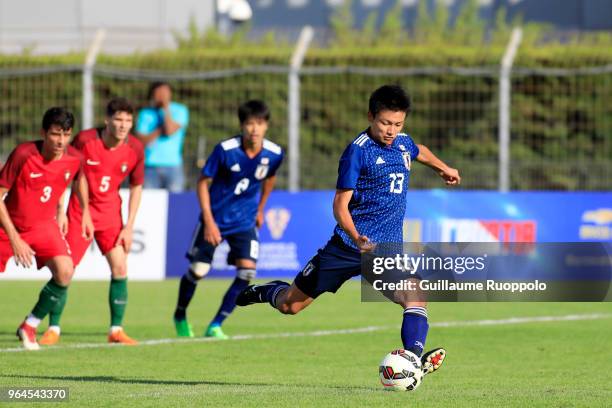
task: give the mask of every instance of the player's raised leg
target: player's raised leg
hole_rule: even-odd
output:
[[[68,256],[58,256],[49,260],[46,265],[51,271],[52,277],[46,284],[41,291],[37,302],[31,312],[22,323],[17,330],[17,335],[26,349],[31,350],[38,350],[39,346],[36,340],[36,330],[39,324],[54,307],[64,299],[74,271],[72,263],[72,259]]]
[[[237,297],[236,304],[240,306],[246,306],[258,303],[268,303],[281,313],[293,315],[298,313],[312,303],[314,299],[303,292],[294,283],[290,285],[283,281],[277,280],[263,284],[251,285],[241,292]]]
[[[123,246],[117,246],[110,250],[106,255],[111,271],[111,279],[109,289],[109,299],[108,297],[111,319],[108,340],[111,343],[120,343],[130,345],[137,344],[137,341],[128,336],[123,329],[123,321],[128,300],[127,279],[127,255]]]

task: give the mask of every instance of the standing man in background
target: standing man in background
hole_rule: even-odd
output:
[[[184,187],[183,159],[182,154],[184,140],[189,120],[189,110],[185,105],[172,101],[172,90],[169,84],[165,82],[155,82],[150,85],[148,96],[151,105],[143,109],[139,112],[136,129],[136,133],[145,146],[145,188],[164,188],[172,192],[182,192]]]

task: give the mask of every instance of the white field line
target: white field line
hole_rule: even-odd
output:
[[[388,325],[384,326],[370,326],[358,328],[313,331],[305,332],[289,332],[265,334],[248,334],[231,336],[228,340],[221,340],[214,338],[189,338],[185,339],[173,338],[144,340],[139,342],[137,346],[149,346],[165,344],[178,344],[229,341],[273,339],[300,337],[311,337],[365,333],[396,329],[398,325]],[[605,319],[612,318],[612,314],[599,313],[591,314],[578,314],[554,316],[513,317],[501,319],[497,319],[439,322],[434,322],[429,325],[433,328],[446,328],[480,326],[507,325],[515,324],[572,321]],[[124,345],[103,343],[74,343],[65,345],[42,347],[40,351],[46,351],[68,349],[92,349],[116,347],[124,347]],[[0,348],[0,353],[19,352],[27,351],[19,346],[18,348]]]

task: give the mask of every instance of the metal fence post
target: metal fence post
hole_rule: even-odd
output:
[[[83,68],[82,87],[82,129],[92,128],[94,125],[94,93],[93,72],[96,60],[106,33],[105,29],[98,29],[92,42],[88,50]]]
[[[288,77],[288,151],[289,173],[289,181],[288,185],[289,191],[295,192],[300,190],[300,182],[299,178],[300,170],[300,152],[299,148],[300,138],[299,132],[300,122],[300,84],[299,73],[307,50],[314,35],[314,31],[312,27],[308,26],[304,26],[301,31],[297,44],[292,56],[290,64],[290,69]]]
[[[507,192],[510,188],[510,136],[511,98],[511,75],[512,67],[516,53],[522,39],[522,28],[516,27],[512,31],[510,40],[506,48],[501,64],[499,84],[499,127],[498,131],[499,143],[498,191],[502,192]]]

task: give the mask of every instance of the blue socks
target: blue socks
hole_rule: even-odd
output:
[[[236,299],[239,293],[243,290],[249,285],[249,281],[236,277],[231,285],[226,292],[221,305],[216,315],[210,324],[212,326],[216,325],[220,326],[223,322],[232,312],[236,306]]]
[[[175,320],[186,320],[186,310],[194,294],[199,278],[193,274],[191,270],[188,270],[181,279],[179,289],[179,296],[177,304],[174,315]]]
[[[403,319],[401,330],[401,336],[404,348],[420,357],[422,355],[429,327],[427,320],[427,312],[425,308],[421,307],[409,307],[404,310]]]
[[[263,285],[259,285],[256,290],[260,291],[260,299],[267,302],[274,308],[276,308],[276,299],[278,294],[284,289],[290,286],[287,282],[276,280],[267,283]]]

